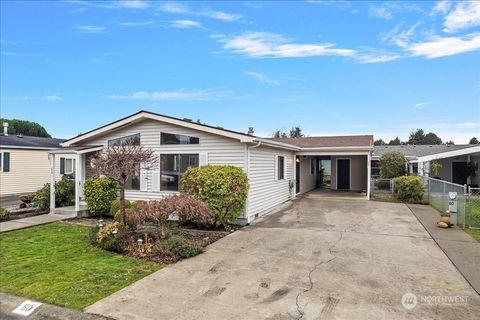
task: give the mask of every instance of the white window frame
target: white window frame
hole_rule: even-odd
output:
[[[65,158],[65,163],[64,174],[71,174],[75,173],[75,171],[76,159],[72,158]],[[67,162],[70,161],[72,166],[70,171],[68,170],[67,169]]]
[[[276,155],[275,158],[275,181],[277,181],[286,180],[287,178],[287,169],[286,171],[287,165],[286,160],[287,162],[287,157],[283,155]],[[278,168],[279,162],[279,158],[283,158],[283,178],[281,179],[279,179],[279,173]]]

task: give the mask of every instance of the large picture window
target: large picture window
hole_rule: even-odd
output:
[[[113,146],[118,145],[124,142],[131,140],[136,145],[140,145],[140,134],[134,134],[132,135],[126,136],[108,140],[108,146]]]
[[[199,154],[162,154],[160,157],[160,167],[161,171],[160,188],[161,191],[179,191],[179,181],[189,166],[190,167],[199,167]]]
[[[186,135],[173,134],[162,132],[161,135],[161,143],[162,145],[183,144],[199,144],[199,138],[197,137],[186,136]]]

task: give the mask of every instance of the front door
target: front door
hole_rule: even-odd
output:
[[[350,188],[350,159],[338,159],[337,162],[337,189],[340,190],[349,190]]]
[[[452,162],[452,182],[458,184],[462,185],[467,184],[468,172],[467,162],[463,161],[459,162],[454,161],[456,162]]]
[[[299,158],[296,158],[296,193],[300,193],[300,163]]]

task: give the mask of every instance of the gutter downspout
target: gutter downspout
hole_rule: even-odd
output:
[[[250,181],[250,150],[256,148],[260,147],[262,143],[261,141],[257,141],[257,144],[252,146],[247,147],[247,163],[246,167],[247,173],[247,177]],[[245,212],[248,224],[250,221],[249,210],[249,206],[250,198],[248,195],[247,199],[246,208],[246,212]]]

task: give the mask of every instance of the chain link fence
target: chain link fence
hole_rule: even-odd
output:
[[[425,178],[426,188],[428,199],[429,204],[436,209],[442,212],[446,212],[449,208],[449,192],[457,192],[457,225],[465,228],[467,221],[467,204],[468,200],[467,187],[445,181],[427,177]]]
[[[378,198],[393,198],[394,194],[394,179],[372,178],[371,181],[371,188],[370,193],[371,197]]]
[[[473,229],[480,229],[480,188],[472,188],[470,187],[468,191],[467,212],[467,216],[466,227]]]

